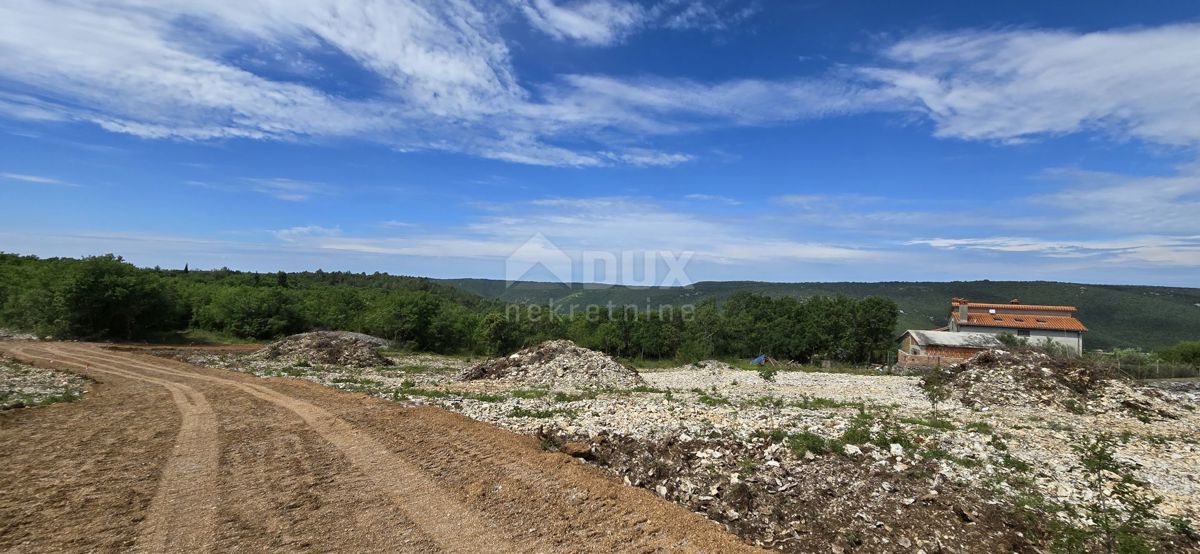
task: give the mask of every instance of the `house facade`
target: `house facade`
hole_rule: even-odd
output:
[[[949,365],[963,361],[981,351],[1005,347],[994,334],[983,333],[917,330],[908,330],[900,338],[900,349],[896,360],[900,365],[932,367]]]
[[[948,323],[948,331],[956,332],[984,333],[994,335],[1009,333],[1035,344],[1049,340],[1079,355],[1083,352],[1082,336],[1088,329],[1075,316],[1076,308],[1072,306],[1038,305],[1026,305],[1015,299],[1006,304],[992,303],[974,303],[962,298],[956,298],[951,300],[951,310]]]

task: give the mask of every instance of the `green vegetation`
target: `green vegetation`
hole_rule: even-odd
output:
[[[1135,465],[1115,458],[1115,451],[1119,439],[1111,434],[1103,433],[1094,436],[1077,438],[1072,446],[1084,471],[1086,481],[1094,494],[1094,499],[1083,508],[1095,527],[1094,538],[1106,552],[1148,552],[1152,550],[1144,537],[1148,522],[1154,519],[1153,510],[1162,500],[1148,494],[1146,484],[1134,475]]]
[[[68,388],[59,393],[38,395],[19,393],[15,391],[0,390],[0,410],[47,405],[63,402],[70,402],[80,399],[83,394],[82,390]]]
[[[543,389],[515,389],[509,392],[514,398],[529,399],[539,399],[545,397],[548,393],[548,391]]]
[[[917,425],[934,429],[946,431],[956,430],[956,426],[950,421],[943,419],[929,417],[931,418],[900,418],[900,421],[912,425]]]
[[[944,372],[940,364],[922,378],[920,385],[923,394],[929,402],[931,407],[931,419],[938,420],[938,405],[942,402],[950,398],[950,389],[946,381]]]
[[[582,346],[618,356],[689,361],[715,357],[749,358],[762,354],[803,361],[836,360],[857,363],[882,359],[890,350],[898,309],[885,298],[816,297],[803,300],[743,293],[729,298],[720,311],[712,300],[684,308],[662,311],[609,305],[567,316],[542,305],[505,305],[429,279],[373,274],[312,272],[259,274],[222,269],[210,271],[137,268],[112,255],[77,260],[0,254],[0,326],[62,337],[176,341],[186,336],[212,340],[266,340],[286,334],[320,328],[363,332],[391,340],[396,348],[411,351],[497,355],[554,338],[569,338]]]
[[[1000,281],[825,283],[703,282],[686,287],[657,288],[607,287],[602,289],[556,284],[524,282],[511,285],[501,280],[462,279],[445,282],[486,297],[512,302],[545,304],[552,300],[564,312],[588,305],[604,305],[609,301],[618,306],[632,304],[656,310],[659,306],[679,305],[701,299],[712,299],[722,306],[735,293],[746,292],[774,297],[806,298],[841,295],[852,298],[878,296],[893,299],[901,311],[894,331],[897,335],[905,329],[930,329],[946,324],[951,297],[966,297],[973,301],[1005,303],[1015,297],[1029,304],[1073,305],[1079,309],[1078,316],[1090,328],[1085,337],[1085,348],[1139,347],[1148,351],[1163,349],[1181,341],[1197,341],[1196,329],[1200,329],[1200,288],[1189,288],[1119,285],[1096,285],[1040,281]]]

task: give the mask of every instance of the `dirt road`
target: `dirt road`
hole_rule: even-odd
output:
[[[518,552],[755,552],[713,523],[640,489],[625,486],[599,471],[561,454],[544,452],[535,440],[435,408],[414,408],[296,380],[265,379],[90,345],[84,343],[0,343],[0,349],[28,363],[81,373],[96,381],[82,401],[0,413],[0,551],[121,551],[168,552],[227,551]]]

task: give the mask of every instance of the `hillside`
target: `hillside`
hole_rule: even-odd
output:
[[[1096,285],[1040,281],[1018,282],[992,281],[937,282],[823,283],[703,282],[687,287],[638,288],[618,286],[604,287],[549,283],[521,282],[508,286],[504,280],[456,279],[444,282],[479,295],[511,302],[544,304],[551,301],[562,310],[593,304],[635,305],[641,308],[688,303],[712,296],[720,301],[736,292],[747,291],[774,296],[844,295],[857,298],[873,295],[885,296],[896,301],[902,311],[897,330],[911,328],[933,328],[945,325],[950,297],[960,296],[976,301],[1005,302],[1015,297],[1025,303],[1074,305],[1079,308],[1078,316],[1091,330],[1085,337],[1086,348],[1138,347],[1148,350],[1157,350],[1184,340],[1200,340],[1200,289],[1121,285]]]

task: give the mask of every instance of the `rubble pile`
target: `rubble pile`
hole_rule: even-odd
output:
[[[280,360],[288,362],[353,367],[374,367],[391,365],[390,361],[377,351],[388,344],[386,340],[359,333],[322,331],[291,335],[247,356],[251,360]]]
[[[543,436],[543,443],[556,444],[561,452],[591,461],[623,477],[627,484],[643,487],[725,525],[731,531],[765,548],[787,552],[918,551],[973,551],[972,545],[994,545],[996,551],[1024,551],[1031,545],[1019,530],[1024,525],[965,487],[939,473],[937,463],[912,456],[897,445],[885,450],[866,444],[849,455],[800,453],[765,439],[738,440],[698,439],[686,434],[651,442],[617,435],[599,435],[591,438]]]
[[[78,399],[89,381],[83,376],[25,365],[9,358],[0,357],[0,410],[19,408]]]
[[[38,340],[37,336],[32,334],[5,329],[0,329],[0,340],[31,341]]]
[[[991,406],[1049,407],[1080,414],[1125,413],[1141,417],[1160,417],[1174,420],[1180,416],[1170,397],[1161,391],[1145,387],[1135,387],[1113,375],[1109,371],[1081,360],[1057,358],[1037,351],[1019,351],[989,350],[980,353],[961,363],[953,365],[944,370],[943,375],[951,387],[953,396],[969,408],[984,409]]]
[[[491,359],[463,370],[457,378],[463,381],[494,379],[517,381],[530,385],[561,389],[584,389],[631,388],[646,384],[637,372],[622,365],[603,353],[580,347],[570,340],[551,340],[502,358]]]

